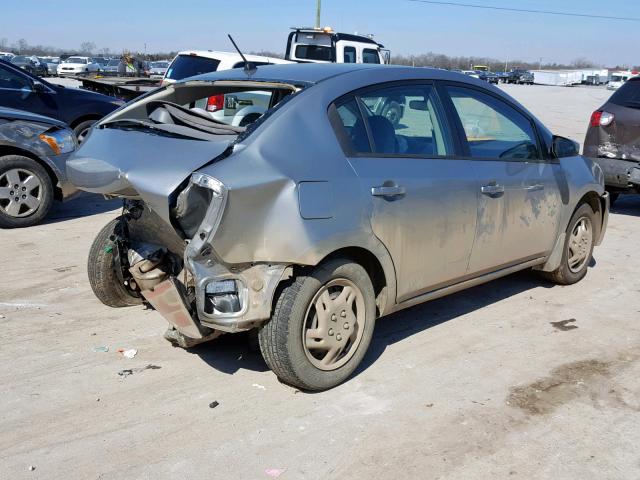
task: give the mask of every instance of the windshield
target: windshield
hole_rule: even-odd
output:
[[[118,66],[120,62],[120,60],[118,59],[111,59],[113,60],[109,60],[109,63],[108,61],[107,66]]]
[[[30,61],[29,57],[23,56],[14,56],[12,60],[14,63],[19,62],[21,62]]]
[[[167,71],[166,78],[174,80],[178,80],[206,73],[215,72],[220,64],[220,60],[192,55],[178,55],[175,59]]]
[[[151,68],[166,68],[169,66],[169,62],[161,61],[157,61],[155,62],[151,62],[150,64]]]
[[[611,81],[616,82],[623,82],[625,81],[627,77],[622,76],[618,75],[614,75],[611,77]]]
[[[79,57],[69,57],[64,63],[84,64],[88,63],[87,62],[87,59]]]

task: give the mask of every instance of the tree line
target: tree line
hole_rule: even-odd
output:
[[[578,58],[570,63],[544,62],[527,61],[520,59],[501,60],[489,57],[475,56],[453,56],[432,52],[422,54],[412,55],[391,54],[391,64],[421,67],[432,67],[453,70],[469,70],[474,66],[483,65],[488,67],[492,71],[503,71],[518,68],[532,70],[541,68],[550,70],[563,69],[597,68],[602,66],[586,58]],[[0,51],[10,51],[20,55],[58,56],[64,54],[74,54],[90,56],[98,56],[117,57],[125,52],[113,51],[107,47],[97,47],[95,43],[90,41],[81,42],[78,49],[65,49],[37,44],[32,46],[24,38],[10,44],[7,38],[0,38]],[[132,51],[127,51],[137,56],[149,60],[169,59],[174,57],[178,52],[164,52],[144,53]],[[283,53],[268,51],[253,51],[248,53],[275,58],[284,58]],[[613,66],[608,64],[608,68],[623,69],[632,68],[640,70],[640,66],[619,65]]]

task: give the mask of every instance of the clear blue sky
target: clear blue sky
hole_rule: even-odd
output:
[[[2,9],[0,17],[0,38],[7,38],[10,44],[24,37],[29,43],[75,49],[84,41],[93,41],[99,48],[108,47],[115,52],[124,49],[143,51],[146,41],[148,51],[166,51],[196,48],[230,50],[225,33],[231,33],[243,49],[284,51],[289,26],[313,25],[315,17],[315,0],[104,0],[100,1],[58,0],[22,0]],[[431,51],[453,55],[484,55],[500,59],[517,58],[535,61],[542,57],[544,61],[569,62],[579,57],[585,57],[606,65],[623,64],[640,65],[638,34],[640,23],[493,11],[414,3],[403,0],[323,0],[322,23],[344,32],[374,33],[376,39],[396,53],[415,54]],[[459,0],[467,3],[640,18],[640,0]]]

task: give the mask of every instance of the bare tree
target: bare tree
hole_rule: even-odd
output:
[[[29,46],[27,42],[24,38],[18,40],[17,47],[20,54],[25,53]]]
[[[90,55],[95,50],[96,46],[94,42],[85,41],[80,44],[80,49],[82,53],[88,54]]]

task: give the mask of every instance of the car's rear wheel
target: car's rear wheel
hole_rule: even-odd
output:
[[[112,237],[117,234],[120,227],[120,218],[116,218],[103,227],[97,235],[90,249],[87,266],[89,282],[96,297],[104,304],[111,307],[122,307],[138,305],[142,303],[142,299],[137,296],[122,283],[117,274],[114,256],[115,245]]]
[[[597,232],[597,224],[598,216],[588,204],[582,204],[575,212],[571,219],[567,228],[561,264],[555,271],[549,272],[541,272],[544,277],[549,280],[559,284],[567,285],[575,283],[581,280],[586,274],[591,260]]]
[[[261,327],[259,334],[260,349],[267,364],[283,382],[308,390],[324,390],[340,384],[350,376],[361,362],[369,346],[374,328],[376,311],[373,286],[367,272],[362,266],[345,259],[334,259],[317,267],[307,275],[299,275],[279,293],[271,320]]]
[[[45,169],[33,159],[17,155],[8,155],[0,158],[0,228],[15,228],[32,226],[42,221],[51,209],[53,202],[53,184]]]

